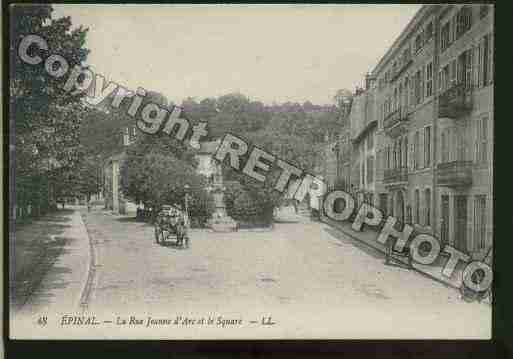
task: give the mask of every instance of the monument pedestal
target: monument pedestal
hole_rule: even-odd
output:
[[[215,206],[215,212],[209,220],[208,225],[213,231],[218,232],[229,232],[236,231],[238,227],[237,222],[227,214],[224,202],[224,194],[222,188],[218,188],[211,193],[213,194]]]

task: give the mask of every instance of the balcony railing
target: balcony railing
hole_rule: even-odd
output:
[[[387,169],[384,172],[384,183],[388,185],[395,184],[399,184],[406,183],[408,180],[408,172],[407,167],[399,167],[401,168]]]
[[[471,111],[473,106],[472,95],[472,88],[463,84],[456,84],[450,88],[440,95],[439,100],[439,117],[444,117],[456,119],[467,113]]]
[[[401,61],[401,64],[396,67],[392,73],[391,77],[391,81],[395,81],[408,67],[413,61],[411,55],[409,56],[408,56]]]
[[[472,184],[472,161],[466,161],[458,160],[456,161],[442,163],[437,165],[437,184],[440,186],[451,187],[455,187],[468,186]]]
[[[401,132],[405,129],[403,125],[405,124],[408,119],[408,115],[406,110],[404,108],[400,107],[386,116],[383,123],[384,130],[391,136],[395,136]]]

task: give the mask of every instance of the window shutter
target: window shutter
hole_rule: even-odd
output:
[[[472,85],[478,87],[479,83],[478,82],[478,61],[479,59],[478,46],[473,46],[472,49],[472,70],[473,68],[472,75]]]
[[[449,86],[450,88],[456,82],[457,76],[457,60],[455,59],[451,61],[450,66],[450,72],[449,70],[450,76],[450,82],[451,82]]]
[[[484,39],[479,40],[478,49],[478,53],[477,80],[477,85],[478,87],[482,87],[484,86],[483,81],[483,69],[484,63],[483,59],[484,55],[483,51],[484,45]]]
[[[494,63],[493,38],[493,34],[489,34],[488,36],[487,34],[488,40],[488,62],[489,66],[488,73],[488,83],[493,83],[494,81]]]
[[[466,62],[465,66],[466,70],[465,79],[465,86],[470,87],[472,86],[473,70],[473,48],[470,48],[470,49],[466,51],[466,59],[465,57]]]
[[[475,162],[478,163],[480,162],[479,154],[480,144],[479,146],[480,139],[481,119],[477,119],[475,123]]]
[[[420,76],[420,102],[423,102],[424,98],[425,90],[424,92],[425,84],[425,71],[426,67],[424,66],[421,67]]]
[[[488,120],[487,122],[487,117],[483,117],[482,120],[482,144],[481,142],[482,149],[481,147],[482,155],[482,161],[485,162],[487,161],[487,126]]]
[[[451,40],[450,41],[451,43],[455,41],[456,40],[457,22],[457,18],[458,20],[457,14],[453,16],[451,22],[451,37],[450,35]]]

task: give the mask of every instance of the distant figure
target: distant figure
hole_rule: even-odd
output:
[[[88,212],[91,212],[92,202],[90,199],[87,203],[87,208]]]

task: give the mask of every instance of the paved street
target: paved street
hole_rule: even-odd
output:
[[[286,337],[292,334],[296,337],[440,337],[485,337],[490,334],[491,308],[486,304],[461,302],[458,292],[408,269],[395,266],[385,266],[382,255],[352,240],[324,224],[307,222],[297,223],[292,215],[283,223],[277,223],[273,231],[226,233],[214,233],[204,230],[192,230],[190,234],[192,246],[189,250],[155,244],[152,225],[136,222],[130,218],[116,216],[97,210],[83,216],[95,248],[96,271],[88,302],[87,311],[106,318],[137,316],[146,319],[146,316],[169,318],[178,315],[226,317],[243,320],[243,325],[224,328],[222,332],[211,329],[203,333],[206,337],[258,335],[265,337]],[[248,322],[272,315],[273,327]],[[172,334],[182,338],[194,334],[196,329],[186,329]],[[124,327],[116,334],[129,336],[136,335],[137,331]],[[151,331],[156,336],[169,335],[170,328],[164,328],[165,334],[158,329]]]

